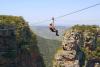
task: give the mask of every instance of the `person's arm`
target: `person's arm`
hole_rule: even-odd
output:
[[[54,17],[52,17],[52,26],[55,27],[54,22]]]

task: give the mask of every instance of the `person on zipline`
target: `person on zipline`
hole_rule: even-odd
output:
[[[55,27],[54,24],[54,18],[52,18],[53,22],[49,24],[49,28],[52,32],[56,32],[56,36],[59,36],[58,31]]]

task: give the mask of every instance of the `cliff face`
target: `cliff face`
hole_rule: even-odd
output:
[[[56,54],[55,55],[53,62],[53,67],[82,67],[84,65],[86,67],[94,67],[96,63],[97,64],[99,65],[100,63],[100,55],[98,55],[92,53],[95,52],[96,54],[96,50],[99,51],[96,46],[97,46],[97,40],[98,34],[97,27],[93,28],[95,27],[92,28],[92,26],[89,26],[90,29],[85,29],[89,27],[87,26],[83,26],[81,29],[81,25],[79,28],[75,27],[70,29],[66,31],[65,32],[63,38],[61,47],[58,49]],[[97,52],[97,54],[99,54],[100,52]],[[99,58],[98,59],[98,60],[95,59]],[[87,61],[87,63],[84,62]]]
[[[45,67],[44,64],[43,60],[38,49],[37,44],[36,36],[30,29],[28,24],[22,17],[14,16],[6,16],[2,15],[1,17],[0,15],[0,67]]]
[[[11,25],[0,25],[0,67],[4,67],[12,65],[13,67],[14,65],[12,64],[16,64],[14,63],[15,61],[14,57],[15,59],[17,52],[16,38],[15,33],[15,27]],[[9,64],[11,65],[8,65]]]
[[[55,66],[60,67],[79,67],[79,60],[76,58],[77,54],[76,56],[77,52],[79,43],[79,37],[77,36],[81,36],[76,33],[78,32],[75,32],[67,31],[64,36],[63,38],[62,45],[62,49],[58,51],[56,55],[55,56],[55,60],[54,67],[57,67]]]

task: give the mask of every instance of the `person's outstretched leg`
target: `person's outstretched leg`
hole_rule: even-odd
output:
[[[59,36],[58,31],[57,29],[56,32],[56,36]]]

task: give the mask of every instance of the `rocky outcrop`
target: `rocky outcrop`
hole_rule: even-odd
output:
[[[100,60],[100,59],[99,59],[99,61],[96,61],[97,57],[100,58],[100,54],[98,55],[96,55],[100,53],[96,53],[100,50],[98,49],[97,48],[98,33],[99,33],[97,30],[98,27],[92,26],[88,26],[82,25],[84,26],[76,26],[66,31],[65,32],[63,38],[61,47],[57,50],[57,52],[54,57],[53,63],[53,67],[82,67],[84,65],[86,67],[91,67],[92,64],[92,67],[97,66],[100,64]],[[87,63],[84,62],[87,61]]]
[[[59,51],[55,56],[54,64],[53,67],[79,67],[79,61],[77,57],[77,52],[79,49],[78,44],[79,46],[81,35],[78,33],[80,32],[68,31],[67,31],[64,36],[63,39],[62,45],[62,49],[60,50]]]

